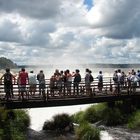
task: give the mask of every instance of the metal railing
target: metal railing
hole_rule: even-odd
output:
[[[103,81],[102,85],[99,85],[98,80],[96,79],[91,83],[90,84],[86,84],[84,81],[84,79],[78,84],[73,83],[73,82],[68,84],[67,82],[65,83],[63,82],[59,83],[55,82],[54,85],[51,85],[49,79],[46,79],[45,85],[45,89],[44,87],[40,93],[40,91],[39,84],[36,84],[35,93],[31,92],[30,86],[31,85],[27,84],[25,89],[21,92],[20,88],[22,88],[17,84],[13,84],[13,88],[8,95],[9,97],[7,98],[5,91],[3,82],[1,83],[0,88],[0,97],[1,101],[9,100],[14,101],[19,101],[24,99],[25,100],[31,101],[36,100],[43,100],[48,101],[46,100],[55,99],[53,100],[60,98],[64,99],[69,98],[77,98],[88,97],[92,98],[102,96],[114,96],[118,95],[120,96],[123,94],[132,94],[136,93],[140,91],[140,87],[137,83],[137,85],[132,84],[134,83],[128,84],[127,80],[123,83],[125,84],[115,83],[114,84],[112,77],[104,77],[104,81]]]

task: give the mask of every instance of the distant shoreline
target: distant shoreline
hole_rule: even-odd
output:
[[[27,68],[31,68],[29,67],[35,68],[42,67],[43,68],[47,66],[48,67],[59,66],[57,67],[62,66],[66,66],[64,65],[69,66],[75,67],[74,66],[76,67],[78,65],[82,66],[86,68],[87,67],[92,67],[90,66],[94,67],[93,66],[97,68],[140,68],[140,64],[66,64],[68,65],[64,64],[56,64],[58,65],[54,64],[55,65],[51,64],[47,64],[49,65],[19,65],[16,67],[20,68],[24,68],[22,67]]]

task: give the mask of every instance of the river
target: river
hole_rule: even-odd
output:
[[[43,125],[46,120],[51,120],[54,115],[64,113],[72,114],[77,112],[79,111],[83,111],[90,106],[92,105],[90,104],[86,104],[88,105],[79,105],[73,106],[57,107],[42,108],[28,109],[29,114],[31,118],[31,123],[30,128],[32,128],[34,130],[38,131],[42,130]],[[101,140],[114,140],[112,136],[106,131],[101,131]]]

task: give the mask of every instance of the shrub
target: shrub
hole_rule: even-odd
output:
[[[15,110],[16,117],[15,122],[21,129],[21,130],[26,131],[27,127],[29,127],[30,123],[30,118],[27,112],[28,111],[22,110]]]
[[[125,120],[124,116],[118,108],[106,108],[104,111],[104,118],[105,124],[109,126],[113,126],[121,124],[124,124]]]
[[[73,131],[73,125],[71,117],[67,114],[63,113],[65,114],[59,114],[54,116],[52,121],[48,121],[44,123],[43,128],[43,130],[53,130],[60,133],[70,132]]]
[[[128,128],[133,129],[139,129],[140,127],[140,110],[139,110],[135,112],[134,112],[128,121],[128,125],[127,123]]]
[[[87,121],[91,123],[93,123],[103,119],[104,118],[103,115],[105,108],[107,107],[106,104],[102,103],[99,104],[95,105],[93,105],[91,106],[84,111],[81,111],[77,113],[72,116],[73,120],[73,122],[78,123],[84,122]]]
[[[86,109],[85,113],[83,114],[84,116],[83,115],[84,120],[85,120],[91,123],[94,123],[100,120],[101,120],[101,115],[102,117],[101,112],[102,109],[98,107],[100,105],[94,105]]]
[[[84,117],[84,112],[82,111],[80,111],[78,112],[73,115],[72,114],[72,118],[73,122],[78,124],[84,121],[83,115]]]
[[[25,133],[30,123],[30,120],[28,115],[26,111],[22,110],[8,110],[1,108],[0,109],[0,139],[5,140],[23,140],[27,139],[25,137]]]
[[[100,134],[98,129],[94,127],[92,127],[89,123],[85,122],[85,123],[80,124],[80,126],[76,128],[76,139],[79,140],[100,140]]]
[[[43,130],[52,130],[50,131],[55,130],[54,122],[52,121],[46,121],[43,126]]]

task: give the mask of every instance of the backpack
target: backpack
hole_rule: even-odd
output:
[[[118,77],[116,73],[113,77],[113,81],[116,82],[118,81]]]
[[[12,82],[12,77],[11,73],[5,73],[4,76],[4,83],[6,83],[7,84]]]
[[[77,74],[74,79],[74,82],[79,82],[77,83],[81,82],[81,75],[79,74]]]
[[[92,82],[94,81],[94,79],[92,75],[90,73],[89,81]]]

